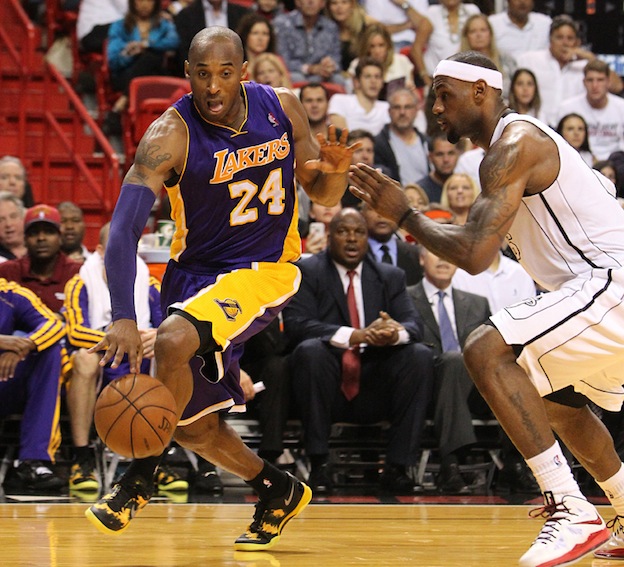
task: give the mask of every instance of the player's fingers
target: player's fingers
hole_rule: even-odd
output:
[[[348,129],[346,128],[341,132],[339,141],[341,145],[346,146],[349,133]],[[361,145],[361,142],[356,142],[354,145],[356,144]]]
[[[102,340],[92,347],[87,350],[87,352],[92,353],[90,354],[95,353],[108,348],[108,341],[106,337],[105,336]]]
[[[335,125],[331,124],[328,127],[328,137],[329,143],[333,144],[336,143],[337,138],[336,135],[336,129]]]

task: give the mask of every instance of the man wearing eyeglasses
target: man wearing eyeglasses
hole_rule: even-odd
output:
[[[406,89],[398,89],[391,94],[388,101],[390,121],[375,138],[375,152],[376,162],[387,167],[390,172],[390,176],[396,179],[400,179],[402,185],[416,182],[429,174],[428,145],[425,137],[414,125],[420,104],[419,96],[413,91]]]

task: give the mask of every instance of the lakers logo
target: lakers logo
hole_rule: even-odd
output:
[[[221,308],[225,316],[228,321],[235,321],[236,317],[241,313],[242,313],[242,309],[239,303],[234,299],[226,298],[228,299],[222,300],[214,299],[215,303]]]

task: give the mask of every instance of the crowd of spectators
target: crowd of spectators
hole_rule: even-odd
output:
[[[537,13],[532,0],[508,0],[500,13],[462,0],[363,0],[297,0],[291,5],[272,0],[256,0],[251,6],[217,0],[81,0],[78,5],[77,35],[81,52],[106,55],[112,88],[119,95],[108,118],[108,132],[114,136],[127,103],[128,85],[135,76],[181,73],[193,35],[206,26],[221,25],[237,30],[243,40],[250,80],[297,90],[313,132],[327,136],[329,123],[349,130],[349,140],[362,143],[353,159],[379,168],[401,184],[415,206],[439,222],[464,223],[480,189],[478,170],[484,152],[464,142],[453,146],[439,130],[429,110],[433,69],[440,60],[460,50],[480,51],[495,62],[505,77],[502,95],[513,109],[539,118],[557,130],[583,157],[588,165],[612,180],[623,197],[624,108],[622,79],[582,43],[581,27],[570,16]],[[382,489],[411,494],[422,489],[408,471],[417,462],[425,419],[432,418],[441,461],[437,489],[446,494],[466,494],[474,490],[459,468],[477,439],[470,418],[488,413],[464,369],[461,351],[468,333],[499,309],[538,293],[534,283],[505,250],[485,273],[472,277],[421,248],[392,224],[362,204],[346,188],[343,202],[331,208],[310,202],[300,190],[299,211],[303,253],[301,289],[281,318],[251,342],[243,359],[241,381],[250,408],[260,420],[263,437],[260,453],[275,464],[283,457],[283,430],[289,416],[302,420],[305,452],[310,461],[312,489],[330,493],[335,486],[328,446],[331,423],[341,420],[365,424],[387,419],[391,424],[386,459],[379,480]],[[59,488],[53,460],[59,426],[49,408],[65,403],[71,420],[74,450],[70,486],[95,483],[89,433],[96,391],[101,385],[97,356],[85,352],[106,326],[106,307],[89,300],[89,294],[107,289],[100,262],[107,236],[103,226],[98,249],[90,251],[83,245],[85,226],[81,208],[69,201],[55,207],[36,203],[23,162],[14,156],[0,158],[0,294],[14,299],[16,325],[0,329],[0,357],[22,355],[14,364],[19,383],[34,373],[56,397],[47,398],[44,412],[39,398],[16,401],[0,411],[38,412],[49,435],[32,449],[24,445],[13,478],[27,488]],[[158,282],[151,280],[146,267],[142,272],[142,323],[146,333],[146,369],[149,373],[150,347],[161,316],[149,307],[157,302]],[[198,475],[214,493],[223,489],[213,465],[199,461]],[[47,343],[40,338],[46,320],[54,323]],[[520,483],[522,463],[517,458],[509,467]],[[344,382],[356,366],[357,386]],[[267,389],[257,396],[252,383],[261,381]],[[66,346],[55,327],[66,324]],[[165,468],[160,477],[164,488],[171,479]],[[116,375],[104,373],[105,382]]]

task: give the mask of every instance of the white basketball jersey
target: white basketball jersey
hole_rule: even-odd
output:
[[[506,126],[515,121],[528,121],[553,139],[558,149],[560,161],[559,173],[554,183],[539,194],[524,196],[516,216],[507,236],[508,244],[522,265],[535,281],[548,290],[558,289],[568,281],[579,277],[589,277],[592,271],[598,269],[621,268],[624,264],[624,212],[615,197],[616,190],[612,182],[586,164],[578,152],[554,131],[538,120],[530,116],[511,113],[502,118],[496,126],[490,145],[494,144],[501,136]]]

